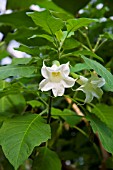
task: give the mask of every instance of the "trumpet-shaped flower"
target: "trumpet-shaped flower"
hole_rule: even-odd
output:
[[[73,86],[75,82],[75,79],[74,79],[70,77],[69,76],[70,71],[69,66],[69,61],[68,63],[59,65],[56,63],[54,63],[51,67],[47,67],[43,62],[43,67],[41,69],[41,73],[44,78],[45,79],[41,81],[39,85],[39,89],[41,89],[41,91],[47,91],[52,90],[53,94],[55,97],[58,96],[62,96],[64,94],[65,88],[69,88]]]
[[[83,102],[87,103],[92,101],[93,99],[93,97],[99,98],[98,99],[102,96],[103,92],[101,89],[101,87],[105,84],[105,80],[104,78],[100,78],[96,75],[92,75],[89,79],[85,78],[86,77],[80,76],[79,84],[80,82],[81,86],[77,89],[75,90],[80,90],[84,92],[86,95],[85,101]]]

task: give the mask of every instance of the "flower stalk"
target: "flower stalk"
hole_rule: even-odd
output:
[[[52,101],[52,92],[51,90],[50,95],[49,102],[48,109],[47,122],[47,124],[50,124],[51,118],[51,113]]]

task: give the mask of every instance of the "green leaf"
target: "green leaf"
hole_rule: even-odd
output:
[[[0,92],[5,88],[9,86],[9,83],[5,81],[1,80],[0,83]]]
[[[107,32],[106,32],[101,36],[104,38],[110,39],[113,40],[113,34],[111,34]]]
[[[81,118],[81,117],[76,115],[76,113],[68,109],[64,109],[63,111],[61,110],[56,108],[52,108],[52,109],[51,113],[53,118],[57,118],[59,116],[63,118],[66,122],[70,124],[70,126],[73,126],[80,122]]]
[[[101,77],[105,79],[106,83],[105,85],[106,85],[107,90],[112,91],[113,91],[113,76],[106,68],[96,61],[95,61],[91,59],[89,59],[84,56],[82,56],[83,59],[88,66],[90,68],[96,71],[97,74],[101,76]]]
[[[84,50],[79,50],[72,52],[71,52],[67,54],[62,55],[62,57],[69,56],[75,56],[79,57],[84,55],[87,56],[93,57],[101,61],[102,63],[103,61],[103,59],[96,54],[89,50],[86,50],[82,49]]]
[[[62,114],[62,118],[71,126],[74,126],[80,122],[81,118],[81,116],[76,116],[78,115],[74,112],[68,109],[64,109]],[[82,116],[82,118],[83,118],[83,117]]]
[[[29,5],[36,4],[37,0],[25,0],[23,1],[24,0],[17,1],[15,4],[15,0],[7,0],[7,7],[6,5],[7,9],[11,9],[15,10],[16,8],[16,10],[23,9],[27,9],[31,6]],[[40,1],[44,1],[46,0],[42,0]],[[39,1],[41,0],[38,0]]]
[[[67,20],[67,25],[66,23],[68,32],[73,32],[82,27],[84,27],[92,23],[92,22],[96,22],[99,20],[95,19],[83,18],[79,18],[81,19],[71,19]]]
[[[68,49],[72,49],[80,46],[81,43],[73,38],[71,37],[72,38],[68,38],[65,40],[63,45],[62,48],[66,50]]]
[[[36,3],[42,8],[46,8],[47,10],[51,10],[53,14],[53,11],[55,13],[60,12],[61,14],[68,15],[69,15],[67,12],[55,4],[53,1],[45,0],[42,1],[43,0],[39,0],[41,1],[39,2]],[[68,16],[68,17],[69,17],[70,16]]]
[[[54,4],[55,3],[60,7],[73,14],[74,16],[78,14],[78,11],[86,6],[90,0],[75,0],[77,1],[72,0],[68,1],[70,0],[61,0],[63,1],[59,0],[53,0]]]
[[[28,17],[29,16],[32,18],[36,25],[40,26],[41,27],[46,31],[51,34],[53,34],[59,30],[63,28],[64,24],[62,20],[58,18],[56,18],[53,16],[52,16],[50,12],[45,10],[46,11],[38,12],[28,13]]]
[[[26,52],[28,54],[35,56],[39,55],[39,48],[37,47],[29,47],[24,45],[20,45],[19,48],[14,48],[14,49],[19,51]]]
[[[51,112],[52,117],[55,118],[59,118],[57,117],[62,116],[62,110],[55,108],[52,107]]]
[[[11,76],[16,76],[25,77],[29,76],[34,72],[36,68],[33,66],[2,66],[4,67],[0,67],[0,79],[4,79]]]
[[[35,159],[33,165],[33,170],[38,170],[36,169],[41,170],[47,169],[45,170],[61,170],[61,164],[60,160],[57,155],[54,151],[52,151],[46,147],[43,147],[38,149],[39,153],[37,157]]]
[[[101,119],[101,122],[102,120],[105,124],[106,122],[106,124],[109,128],[113,130],[113,115],[112,117],[113,110],[113,106],[109,106],[104,104],[97,104],[92,110],[91,112],[95,114],[95,115]]]
[[[31,101],[27,101],[27,104],[31,105],[33,108],[38,107],[39,107],[43,104],[42,103],[36,100],[29,100]]]
[[[24,109],[25,109],[26,103],[24,98],[23,95],[19,94],[14,94],[12,95],[8,95],[1,98],[0,99],[0,114],[5,112],[19,114],[20,112],[21,114]]]
[[[91,114],[89,115],[87,116],[89,117],[87,117],[91,124],[92,130],[93,128],[94,133],[98,133],[100,140],[102,144],[105,149],[106,150],[111,153],[113,154],[113,141],[112,143],[113,139],[113,131],[110,130],[106,125],[107,124],[105,124],[96,117],[95,115]]]
[[[0,60],[8,56],[10,54],[4,49],[3,51],[0,47]]]
[[[11,65],[24,65],[29,63],[32,59],[33,58],[13,58],[12,61]]]
[[[14,119],[9,119],[3,123],[3,125],[0,130],[0,143],[2,146],[2,148],[6,157],[9,161],[15,168],[15,170],[27,159],[32,152],[34,147],[37,146],[39,146],[42,142],[46,142],[50,137],[50,126],[46,124],[45,123],[41,116],[36,114],[31,114],[33,115],[29,115],[13,118]]]
[[[24,11],[20,11],[18,12],[14,12],[10,14],[5,15],[7,14],[1,15],[0,16],[0,24],[6,25],[10,25],[14,27],[18,27],[17,28],[25,26],[26,27],[36,27],[36,26],[31,19],[32,18],[30,18],[26,15]]]
[[[76,56],[82,56],[83,55],[93,57],[103,62],[103,59],[91,51],[89,50],[90,51],[86,50],[79,50],[71,53]]]
[[[84,70],[90,70],[90,69],[87,65],[86,63],[77,63],[79,64],[75,64],[75,66],[71,67],[71,72],[73,73],[74,72],[78,72]]]
[[[39,37],[37,37],[33,39],[29,38],[33,36],[33,35],[42,34],[46,32],[44,31],[40,31],[39,27],[38,29],[34,28],[30,28],[24,27],[25,28],[20,28],[14,31],[16,32],[8,34],[5,40],[7,42],[9,42],[11,40],[15,40],[27,46],[29,46],[37,48],[37,46],[41,46],[48,45],[48,41],[46,39]],[[50,43],[49,44],[50,46]],[[31,51],[32,53],[32,50]],[[38,53],[38,50],[37,51]]]
[[[34,35],[31,37],[30,38],[40,37],[45,39],[51,42],[55,41],[54,40],[52,36],[46,34],[42,34],[40,35]]]

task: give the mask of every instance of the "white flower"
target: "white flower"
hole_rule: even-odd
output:
[[[80,76],[79,84],[80,82],[81,86],[77,89],[75,90],[80,90],[84,92],[86,95],[85,101],[84,101],[85,103],[90,102],[93,100],[93,97],[99,98],[98,99],[102,96],[103,92],[100,87],[102,87],[105,83],[105,79],[103,78],[99,78],[97,75],[93,74],[92,75],[89,79],[88,79],[82,76]]]
[[[41,81],[39,85],[39,89],[41,89],[41,91],[48,91],[52,89],[53,94],[55,97],[58,96],[62,96],[64,94],[65,88],[69,88],[73,86],[75,82],[75,79],[74,79],[70,77],[69,76],[70,71],[69,66],[69,61],[68,63],[59,65],[59,66],[54,63],[52,66],[53,67],[46,67],[46,66],[43,62],[43,68],[42,66],[41,73],[42,75],[45,79]]]

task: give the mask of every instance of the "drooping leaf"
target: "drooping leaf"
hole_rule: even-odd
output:
[[[106,123],[106,124],[109,128],[113,130],[113,106],[109,106],[105,104],[98,104],[92,109],[92,113],[93,113],[98,117],[105,123]]]
[[[84,27],[92,23],[92,22],[96,22],[99,20],[93,19],[85,18],[82,18],[78,19],[71,19],[67,20],[67,28],[68,32],[73,32],[82,27]]]
[[[50,137],[50,126],[46,124],[45,123],[45,122],[40,115],[34,114],[30,115],[29,115],[18,117],[13,118],[8,120],[4,122],[2,127],[0,130],[0,143],[4,152],[5,155],[10,162],[15,168],[15,170],[27,159],[32,152],[34,147],[37,146],[39,146],[42,142],[46,142]]]
[[[98,133],[100,140],[102,144],[105,149],[106,150],[111,153],[113,154],[113,143],[112,145],[113,137],[113,131],[106,126],[106,124],[105,124],[101,121],[96,116],[92,114],[89,114],[91,115],[87,115],[89,116],[87,117],[91,124],[92,130],[93,128],[94,133]]]
[[[101,76],[101,77],[105,79],[106,83],[105,85],[107,89],[107,90],[112,91],[113,91],[113,76],[106,68],[96,61],[91,59],[89,59],[84,56],[82,56],[83,59],[88,66],[90,68],[96,71],[97,74]]]
[[[60,160],[57,155],[54,151],[52,151],[46,147],[43,147],[38,149],[39,153],[37,157],[35,159],[33,165],[33,170],[38,170],[36,169],[41,170],[47,169],[45,170],[61,170],[61,164]]]
[[[56,18],[53,16],[52,15],[50,12],[45,10],[46,11],[38,12],[28,13],[28,17],[29,16],[32,18],[36,25],[40,26],[41,27],[46,31],[51,34],[53,34],[59,30],[63,28],[64,24],[62,20],[58,18]]]
[[[16,76],[25,77],[30,75],[34,72],[36,68],[33,66],[2,66],[4,67],[0,67],[0,79],[4,79],[11,76]]]

